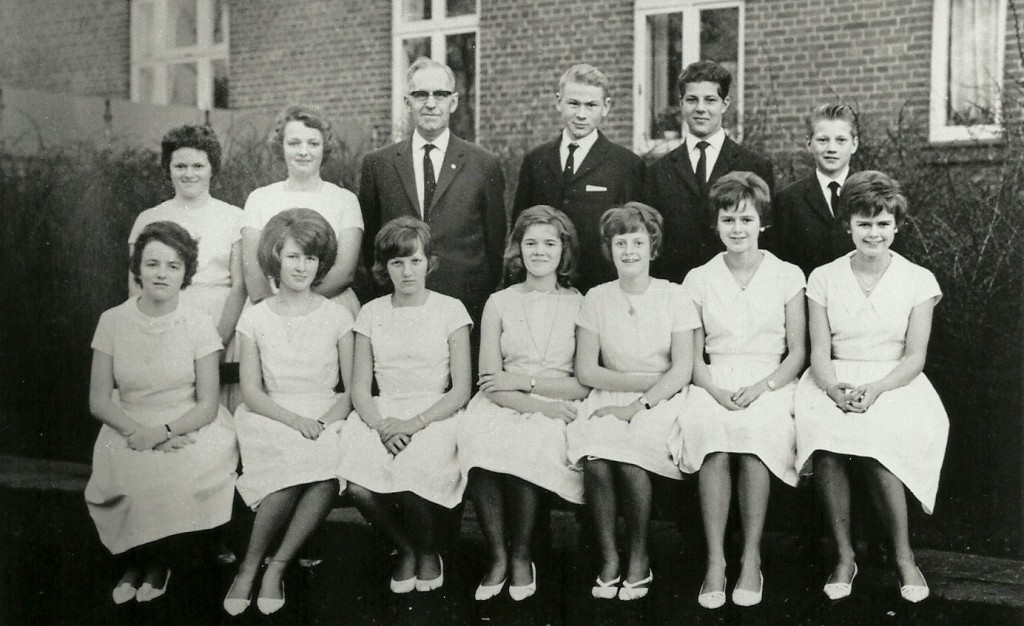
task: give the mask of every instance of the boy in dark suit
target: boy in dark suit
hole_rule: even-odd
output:
[[[796,264],[808,275],[814,268],[829,262],[854,249],[851,237],[836,211],[842,188],[850,172],[850,161],[859,144],[859,126],[856,112],[848,105],[825,104],[814,108],[807,119],[807,148],[814,158],[816,169],[812,175],[787,186],[775,197],[773,236],[774,250],[781,259]]]
[[[765,158],[739,145],[727,136],[722,125],[723,116],[730,104],[729,94],[732,78],[729,71],[714,61],[698,61],[686,67],[678,78],[681,114],[686,127],[685,142],[650,166],[645,174],[645,200],[662,214],[664,221],[664,238],[660,260],[651,272],[657,276],[680,283],[689,270],[705,263],[723,248],[716,234],[708,200],[708,190],[718,178],[731,171],[751,171],[766,181],[770,190],[774,188],[774,174],[772,164]]]
[[[606,75],[590,64],[572,65],[561,77],[555,99],[564,127],[558,137],[533,149],[525,156],[521,167],[512,216],[513,222],[523,210],[543,203],[562,210],[572,221],[578,233],[580,244],[580,274],[575,286],[585,293],[590,287],[616,278],[614,267],[602,254],[598,223],[601,216],[607,209],[641,197],[643,182],[643,161],[629,150],[608,140],[598,129],[611,107]]]

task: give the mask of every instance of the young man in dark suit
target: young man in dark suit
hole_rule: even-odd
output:
[[[664,237],[661,256],[651,273],[680,283],[689,270],[706,262],[723,248],[714,231],[708,200],[708,190],[717,179],[730,171],[750,171],[760,176],[773,190],[774,176],[772,164],[765,158],[741,146],[726,136],[722,123],[723,116],[730,104],[731,73],[714,61],[698,61],[686,67],[678,78],[681,114],[686,127],[684,143],[649,167],[645,174],[645,200],[662,214],[664,221]]]
[[[554,100],[565,127],[558,137],[533,149],[525,156],[521,167],[512,216],[514,221],[523,210],[539,204],[549,205],[564,211],[576,227],[580,243],[580,274],[575,286],[584,293],[591,287],[617,278],[614,267],[601,253],[599,219],[607,209],[641,197],[643,184],[643,161],[629,150],[608,140],[598,129],[611,107],[606,74],[589,64],[572,65],[561,77]]]
[[[816,168],[814,173],[787,186],[775,198],[773,214],[773,244],[769,246],[782,259],[797,265],[808,275],[814,268],[829,262],[854,249],[851,237],[836,210],[842,188],[850,172],[850,162],[859,145],[859,130],[857,114],[851,106],[826,104],[814,108],[806,120],[807,128],[806,146],[814,158]]]
[[[426,279],[428,288],[462,300],[478,329],[484,302],[499,284],[506,230],[506,214],[504,202],[504,177],[498,158],[481,147],[452,135],[448,129],[450,114],[459,106],[454,74],[449,66],[421,57],[408,70],[405,103],[415,129],[410,139],[379,149],[365,156],[362,168],[359,198],[365,224],[363,250],[366,267],[372,268],[375,237],[383,224],[398,216],[407,215],[422,219],[430,226],[439,267]],[[476,329],[471,337],[479,337]]]

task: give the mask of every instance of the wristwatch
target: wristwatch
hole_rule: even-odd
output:
[[[772,391],[776,390],[777,385],[774,379],[770,377],[766,379],[766,384],[769,390]]]
[[[529,391],[531,394],[534,390],[536,386],[537,382],[535,377],[531,377],[529,383]]]
[[[642,394],[637,400],[643,405],[646,410],[651,410],[652,406],[647,397],[646,394]]]

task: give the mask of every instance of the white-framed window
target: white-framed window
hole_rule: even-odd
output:
[[[131,0],[131,71],[130,92],[132,101],[151,104],[195,106],[202,109],[229,108],[228,0]]]
[[[934,0],[929,131],[930,141],[937,143],[992,140],[1002,136],[1002,93],[1007,5],[1006,0]]]
[[[453,70],[456,80],[455,90],[459,95],[458,107],[450,118],[450,128],[454,134],[469,141],[475,141],[477,129],[478,88],[477,90],[479,10],[478,0],[392,0],[393,11],[392,28],[392,137],[397,139],[408,135],[408,118],[403,97],[406,91],[406,70],[418,57],[427,57],[447,65]]]
[[[679,110],[678,77],[684,67],[697,60],[713,60],[727,68],[734,75],[730,93],[731,105],[722,123],[731,136],[739,138],[742,132],[744,69],[744,1],[737,0],[636,0],[634,26],[634,149],[640,152],[667,149],[676,145],[682,132]]]

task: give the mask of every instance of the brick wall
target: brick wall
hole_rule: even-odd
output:
[[[633,2],[625,0],[600,0],[568,3],[551,0],[492,0],[481,3],[479,46],[480,64],[479,142],[488,145],[530,146],[552,138],[562,126],[554,106],[554,96],[561,73],[574,63],[589,62],[609,75],[614,106],[603,128],[612,140],[630,146],[632,126]]]
[[[346,125],[361,125],[381,143],[390,135],[391,101],[391,19],[389,2],[338,2],[334,0],[304,0],[284,3],[273,0],[249,0],[231,4],[231,107],[273,112],[292,102],[308,102],[320,105],[336,121]]]
[[[125,0],[1,0],[0,5],[0,83],[19,87],[66,93],[127,98],[129,93],[129,2]]]

